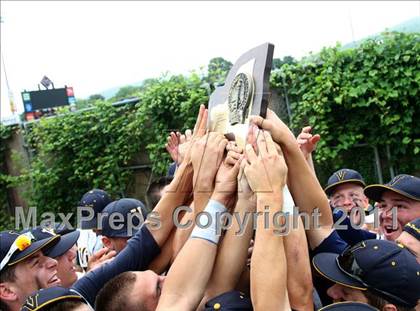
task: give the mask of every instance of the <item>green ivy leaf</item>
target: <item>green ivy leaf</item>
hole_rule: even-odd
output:
[[[402,141],[403,144],[409,144],[411,141],[412,140],[408,137],[404,137]]]

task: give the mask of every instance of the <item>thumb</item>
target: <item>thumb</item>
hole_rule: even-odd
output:
[[[319,134],[317,134],[313,136],[310,140],[312,144],[316,145],[319,141],[321,138]]]
[[[111,251],[107,254],[104,256],[103,256],[102,260],[106,261],[107,260],[111,259],[117,255],[117,252],[114,250]]]
[[[108,252],[109,249],[105,247],[104,247],[98,251],[97,252],[93,254],[91,258],[94,260],[96,260],[101,257]]]
[[[110,258],[105,260],[101,262],[101,265],[104,265],[112,261],[113,259],[114,261],[114,257],[112,258]]]
[[[312,127],[310,126],[306,126],[302,128],[301,133],[310,133],[312,129]]]

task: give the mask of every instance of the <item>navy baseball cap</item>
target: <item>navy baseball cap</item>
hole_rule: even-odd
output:
[[[396,305],[413,308],[420,297],[420,264],[416,261],[416,257],[412,254],[403,246],[394,242],[383,240],[366,240],[346,249],[341,255],[330,253],[320,253],[313,258],[313,264],[316,270],[327,279],[344,286],[364,291],[367,290],[379,296]]]
[[[103,211],[102,231],[102,235],[108,237],[132,237],[139,229],[147,215],[147,211],[145,205],[139,200],[131,198],[124,198],[119,200],[114,201],[107,205]]]
[[[368,311],[379,311],[379,310],[367,304],[358,302],[339,302],[327,306],[320,309],[317,311]]]
[[[420,218],[418,218],[414,220],[407,223],[404,227],[403,231],[407,232],[408,233],[418,240],[420,241]]]
[[[387,191],[391,191],[399,194],[405,197],[416,201],[420,201],[420,178],[411,175],[401,174],[396,176],[388,183],[383,185],[381,184],[374,184],[367,186],[364,190],[365,194],[368,198],[377,202],[381,201],[383,192]]]
[[[252,303],[249,297],[242,293],[238,291],[229,291],[218,296],[208,301],[205,306],[205,311],[217,310],[226,311],[253,311]]]
[[[88,207],[93,209],[93,219],[89,220],[83,220],[81,223],[81,229],[96,229],[98,225],[97,222],[97,214],[101,212],[108,204],[112,202],[108,193],[103,190],[99,189],[92,189],[83,195],[79,203],[79,207]],[[84,209],[83,209],[81,213],[82,217],[89,217],[90,213]]]
[[[59,240],[61,236],[51,236],[47,238],[40,240],[36,239],[31,232],[21,233],[10,231],[2,231],[0,234],[0,271],[8,267],[18,263],[34,254],[35,253],[40,250],[44,251],[56,244]]]
[[[55,258],[60,256],[65,253],[75,245],[80,235],[80,231],[73,231],[69,232],[66,228],[66,230],[60,232],[68,232],[66,233],[61,235],[59,231],[54,228],[37,226],[39,227],[30,230],[31,234],[32,233],[36,240],[42,240],[48,238],[52,236],[59,235],[61,239],[53,246],[44,252],[48,257]]]
[[[75,291],[71,289],[57,286],[49,288],[41,289],[31,294],[26,300],[21,309],[21,311],[28,311],[49,310],[55,303],[65,301],[79,301],[84,303],[88,305],[85,299],[79,294]]]
[[[359,185],[364,188],[366,185],[363,178],[360,173],[354,170],[345,168],[339,170],[335,172],[330,176],[328,180],[327,185],[324,189],[325,193],[329,196],[331,195],[334,190],[335,187],[341,184],[348,183],[354,183]]]

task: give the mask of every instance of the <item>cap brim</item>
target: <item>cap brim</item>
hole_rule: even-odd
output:
[[[324,188],[325,193],[329,196],[330,196],[336,186],[347,183],[354,183],[359,184],[362,188],[366,187],[366,184],[360,180],[358,179],[347,179],[349,180],[344,180],[331,184]]]
[[[53,287],[41,289],[32,293],[26,300],[21,310],[34,310],[32,311],[40,310],[50,310],[52,304],[54,304],[59,301],[68,300],[80,301],[86,304],[88,304],[84,297],[83,297],[74,290],[60,286]],[[34,301],[38,302],[34,305]]]
[[[21,252],[15,256],[12,256],[12,259],[9,261],[8,266],[10,266],[18,263],[24,260],[40,250],[46,250],[55,245],[60,239],[60,235],[55,235],[57,236],[52,236],[48,238],[33,242],[31,245]]]
[[[376,202],[380,202],[381,201],[383,192],[387,191],[391,191],[395,193],[399,194],[405,197],[416,201],[420,201],[419,198],[417,198],[407,193],[397,189],[395,189],[386,185],[378,184],[374,184],[366,187],[365,186],[364,192],[367,197],[372,200]]]
[[[52,247],[46,251],[46,255],[47,255],[52,258],[55,258],[64,254],[65,253],[75,245],[80,235],[80,231],[74,231],[69,233],[68,233],[61,236],[60,241]]]
[[[329,280],[338,284],[348,287],[361,290],[366,290],[367,288],[362,284],[358,281],[352,278],[340,270],[340,269],[337,265],[336,259],[338,256],[338,254],[332,253],[320,253],[315,256],[312,261],[315,269],[323,276]]]
[[[379,310],[367,304],[358,302],[338,302],[319,309],[319,311],[333,311],[337,310],[344,311],[367,311],[371,310],[375,311]]]

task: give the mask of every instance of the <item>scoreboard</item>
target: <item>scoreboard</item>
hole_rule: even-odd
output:
[[[21,93],[24,107],[25,117],[27,121],[39,118],[41,116],[45,115],[54,114],[54,108],[68,105],[75,104],[74,92],[72,87],[64,87],[66,88],[48,89],[47,90],[29,91],[30,92],[25,91]]]

